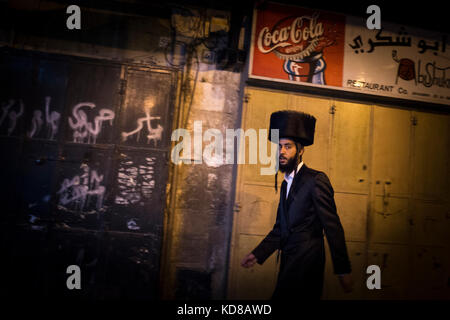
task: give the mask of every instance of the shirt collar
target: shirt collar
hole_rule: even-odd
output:
[[[299,171],[303,164],[303,161],[301,161],[298,165],[296,170],[294,174],[294,170],[292,170],[292,172],[288,175],[289,174],[285,173],[285,178],[284,178],[287,182],[291,181],[294,177],[295,174]]]

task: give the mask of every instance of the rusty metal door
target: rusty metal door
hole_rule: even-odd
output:
[[[159,69],[65,56],[19,51],[2,51],[1,56],[1,102],[0,137],[2,152],[7,157],[2,157],[2,200],[6,206],[2,221],[7,227],[2,237],[2,248],[9,259],[3,274],[17,275],[20,283],[6,281],[7,293],[11,296],[27,293],[54,297],[73,296],[92,299],[113,298],[154,298],[158,296],[159,273],[162,242],[171,129],[173,120],[176,79],[176,72],[169,69]],[[74,264],[79,265],[83,273],[81,292],[68,291],[66,287],[66,267]]]

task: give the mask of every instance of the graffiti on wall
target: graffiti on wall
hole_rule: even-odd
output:
[[[97,171],[92,169],[86,164],[82,164],[79,168],[83,171],[80,175],[76,175],[70,179],[64,179],[58,192],[56,193],[60,195],[59,201],[59,205],[66,206],[74,204],[77,210],[81,210],[85,209],[87,205],[92,198],[95,198],[96,202],[96,209],[99,210],[103,207],[104,196],[106,189],[102,183],[104,178],[103,174],[99,175]]]
[[[162,136],[163,128],[159,123],[155,129],[151,125],[151,120],[158,120],[162,117],[157,116],[153,117],[148,109],[145,112],[146,116],[138,119],[137,122],[137,126],[135,130],[128,132],[122,132],[122,140],[125,141],[131,136],[136,135],[136,140],[139,141],[141,132],[144,128],[144,124],[145,124],[148,132],[147,137],[147,144],[149,144],[152,140],[156,148],[157,141],[160,141]]]
[[[45,123],[43,117],[43,112],[39,109],[33,111],[33,115],[31,122],[30,130],[27,131],[27,137],[32,138],[36,137],[40,133],[44,126],[44,122],[47,130],[46,139],[54,140],[58,130],[60,117],[60,113],[55,111],[50,111],[50,107],[51,97],[46,96],[45,99]],[[8,123],[7,135],[11,135],[16,128],[18,119],[23,116],[25,107],[23,101],[21,100],[10,99],[7,103],[3,102],[0,118],[0,127],[7,123]],[[18,106],[19,110],[13,110],[13,106]],[[5,121],[7,117],[9,121]]]
[[[50,107],[51,97],[47,96],[45,99],[45,124],[47,131],[46,139],[54,140],[58,130],[59,122],[61,115],[59,112],[55,111],[50,112]],[[31,121],[31,130],[27,132],[27,135],[30,139],[39,134],[43,126],[44,122],[42,118],[42,111],[38,109],[33,111],[33,117]]]
[[[145,200],[149,199],[155,186],[154,174],[155,174],[154,166],[156,162],[156,157],[145,157],[145,164],[136,164],[135,162],[128,158],[121,162],[119,167],[117,180],[118,188],[118,193],[115,199],[116,204],[126,205],[140,203]]]
[[[89,102],[81,102],[74,106],[72,110],[72,117],[68,118],[69,125],[73,131],[73,142],[80,143],[96,143],[97,136],[101,133],[103,122],[108,120],[111,127],[115,116],[114,111],[104,108],[100,109],[95,117],[93,122],[89,122],[87,114],[82,108],[85,107],[92,109],[96,108],[96,104]]]
[[[59,208],[63,210],[72,210],[84,212],[93,205],[97,211],[103,208],[106,189],[104,182],[104,173],[100,174],[97,170],[92,168],[84,162],[79,168],[82,172],[71,177],[67,177],[59,184],[57,192]],[[142,205],[150,199],[155,187],[155,173],[156,157],[146,157],[141,161],[127,157],[119,165],[117,178],[118,192],[115,198],[115,203],[121,205]],[[94,102],[80,102],[71,108],[71,112],[67,118],[67,122],[69,126],[69,137],[76,143],[95,144],[106,124],[112,127],[116,112],[107,108],[98,108]],[[53,110],[52,96],[45,96],[43,107],[32,110],[25,136],[31,139],[42,138],[56,141],[62,116],[60,112]],[[154,124],[162,117],[151,115],[150,108],[146,108],[145,116],[134,120],[136,125],[134,130],[121,133],[122,141],[128,141],[133,138],[138,141],[145,136],[147,145],[153,142],[154,147],[161,140],[164,128],[159,124]],[[1,103],[0,116],[0,126],[10,136],[18,127],[18,120],[26,115],[25,105],[22,99],[10,99]]]
[[[2,127],[4,123],[8,123],[8,127],[7,131],[8,137],[15,129],[17,124],[17,120],[24,115],[24,105],[22,100],[17,101],[13,99],[11,99],[6,103],[2,103],[2,107],[0,118],[0,127]],[[11,108],[16,105],[20,106],[18,111],[14,110],[11,110]],[[4,120],[8,117],[8,121]]]
[[[68,118],[68,123],[72,131],[73,142],[80,143],[95,144],[99,135],[101,134],[104,122],[108,121],[111,127],[115,118],[115,112],[106,108],[101,108],[98,112],[93,121],[89,121],[87,111],[82,109],[92,109],[96,108],[96,104],[91,102],[82,102],[75,105],[72,109],[72,114]],[[51,111],[51,97],[45,96],[45,117],[42,110],[39,109],[33,110],[33,114],[29,128],[26,133],[26,136],[31,139],[37,137],[45,127],[47,131],[45,138],[49,140],[55,140],[58,132],[61,117],[61,113],[56,111]],[[153,141],[153,145],[156,147],[158,141],[161,141],[164,128],[159,124],[155,127],[152,126],[151,121],[160,120],[161,117],[151,115],[148,109],[145,112],[145,117],[138,118],[136,121],[137,125],[135,129],[129,132],[121,132],[122,141],[126,141],[135,135],[136,141],[140,140],[142,130],[147,131],[147,145]],[[7,125],[7,134],[11,135],[17,127],[17,122],[24,114],[25,107],[22,100],[9,99],[8,102],[2,102],[0,116],[0,128]]]

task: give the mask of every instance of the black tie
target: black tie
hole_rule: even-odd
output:
[[[286,198],[287,188],[287,184],[286,180],[283,180],[281,187],[281,195],[283,203],[284,205],[286,202]]]
[[[281,232],[280,247],[284,247],[283,246],[287,238],[286,228],[287,228],[286,224],[288,223],[287,220],[287,215],[286,200],[287,184],[286,180],[283,180],[281,187],[281,191],[280,196],[281,197],[280,201],[282,201],[282,206],[283,210],[282,214],[284,215],[284,219],[285,223],[283,224],[282,222],[281,227]]]
[[[281,199],[284,211],[284,213],[287,219],[287,201],[286,197],[287,193],[287,183],[285,179],[282,183],[281,188]]]

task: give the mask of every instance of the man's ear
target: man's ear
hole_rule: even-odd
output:
[[[301,157],[303,155],[304,151],[304,146],[302,144],[298,143],[296,143],[298,155]]]

